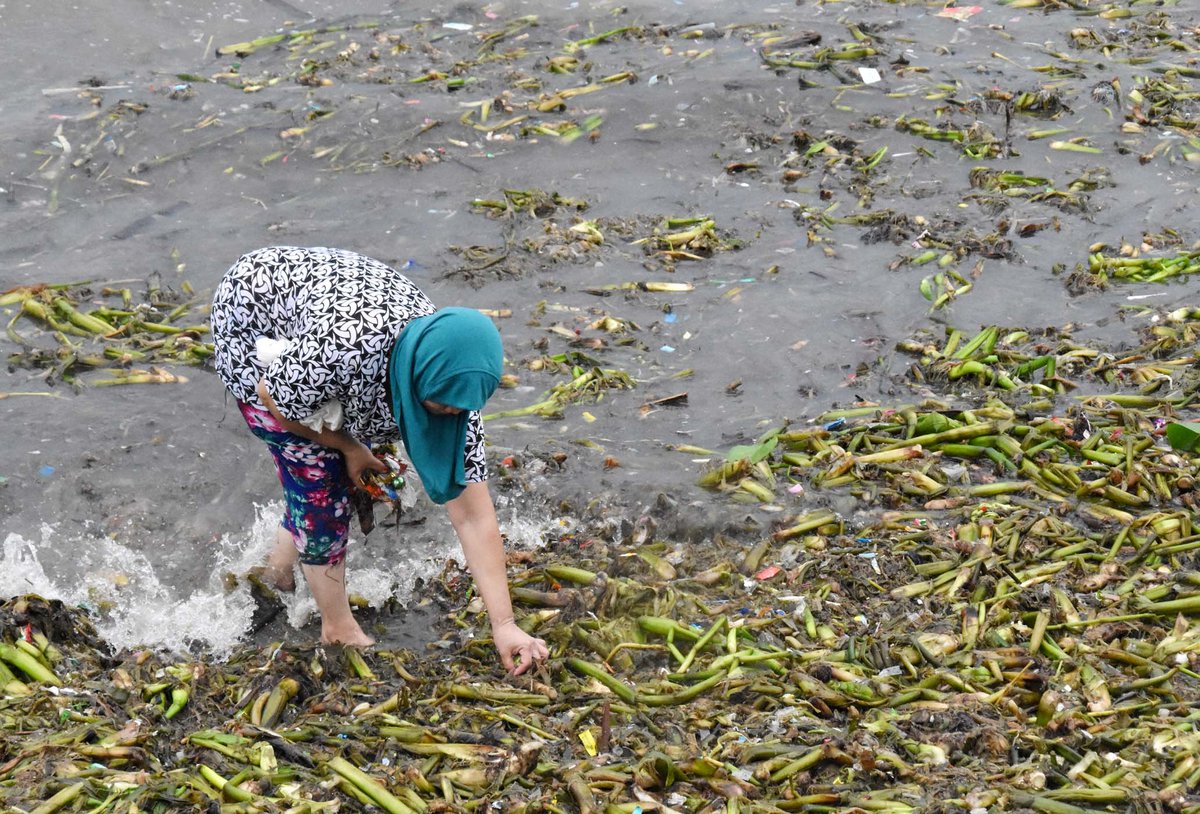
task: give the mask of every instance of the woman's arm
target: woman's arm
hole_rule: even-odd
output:
[[[544,641],[530,636],[515,625],[506,572],[506,560],[493,502],[486,482],[469,483],[460,495],[446,504],[448,513],[456,532],[478,591],[488,611],[495,645],[504,668],[514,675],[522,675],[534,662],[547,658],[548,650]]]
[[[260,399],[274,417],[291,433],[342,452],[351,482],[357,484],[361,483],[366,470],[388,472],[387,465],[375,457],[368,447],[343,430],[323,429],[317,432],[303,424],[286,418],[279,410],[267,390],[264,379],[260,379],[256,387]]]

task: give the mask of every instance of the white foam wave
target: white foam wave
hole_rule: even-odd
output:
[[[32,593],[88,609],[100,635],[118,650],[145,648],[173,652],[201,650],[216,658],[226,657],[249,634],[256,606],[246,580],[236,580],[236,587],[228,588],[227,574],[241,575],[262,562],[274,539],[283,504],[277,502],[257,507],[255,519],[247,533],[227,535],[192,554],[165,545],[160,551],[134,550],[111,536],[73,536],[47,523],[32,537],[10,532],[0,549],[0,597]],[[376,608],[393,599],[407,603],[420,581],[436,577],[449,558],[461,562],[463,556],[443,511],[433,510],[423,523],[377,530],[367,543],[352,540],[348,566],[350,591]],[[548,534],[561,534],[566,522],[506,501],[501,504],[502,524],[510,547],[526,549],[541,547]],[[299,630],[314,620],[318,609],[302,578],[294,594],[283,596],[288,624]]]

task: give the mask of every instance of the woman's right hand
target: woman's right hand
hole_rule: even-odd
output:
[[[357,487],[362,486],[364,476],[370,471],[385,473],[389,471],[387,464],[375,456],[367,446],[356,441],[347,448],[342,450],[345,459],[348,475],[352,484]]]

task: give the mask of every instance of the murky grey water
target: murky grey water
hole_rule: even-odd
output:
[[[885,402],[912,398],[894,342],[928,326],[1077,326],[1077,337],[1124,343],[1138,318],[1126,306],[1195,304],[1194,283],[1070,293],[1060,272],[1086,260],[1088,246],[1176,230],[1186,246],[1197,239],[1196,162],[1186,161],[1186,127],[1124,128],[1131,90],[1189,54],[1157,51],[1136,65],[1138,33],[1151,24],[1199,49],[1197,4],[1133,5],[1133,19],[1013,9],[990,3],[963,21],[937,16],[937,3],[497,3],[439,8],[364,2],[122,2],[72,5],[3,1],[0,17],[0,289],[40,282],[143,280],[156,271],[168,287],[190,284],[202,302],[239,253],[271,243],[345,246],[402,266],[438,302],[512,311],[500,324],[520,387],[497,394],[496,411],[528,405],[562,378],[523,369],[527,359],[575,350],[634,377],[637,387],[567,411],[561,420],[503,419],[488,423],[498,459],[512,452],[532,466],[558,452],[566,461],[501,492],[510,538],[531,546],[573,522],[544,506],[598,497],[632,517],[666,493],[682,507],[675,519],[699,536],[762,510],[727,504],[693,486],[704,460],[669,449],[679,443],[715,448],[859,399]],[[224,595],[214,573],[246,567],[269,533],[275,476],[208,370],[185,370],[184,385],[48,391],[34,370],[7,371],[0,392],[52,392],[0,400],[0,538],[5,538],[3,591],[38,590],[129,605],[109,634],[121,642],[226,644],[244,630],[249,601]],[[896,262],[920,254],[919,234],[804,218],[834,204],[833,217],[891,209],[957,234],[995,235],[1011,248],[1003,258],[972,251],[956,263],[974,290],[931,315],[918,283],[937,268]],[[453,541],[435,515],[422,525],[375,535],[354,561],[360,588],[377,599],[411,587],[413,558],[434,574]],[[1001,208],[971,197],[970,170],[981,166],[1049,177],[1059,187],[1085,175],[1104,178],[1079,212],[1015,197]],[[565,244],[544,225],[571,226],[573,212],[490,219],[469,202],[531,187],[582,200],[606,233],[602,247]],[[740,247],[669,266],[634,242],[664,218],[703,214]],[[854,26],[872,40],[877,53],[812,71],[764,65],[763,40],[817,31],[826,47],[854,46]],[[900,117],[982,126],[1002,137],[1010,153],[974,161],[955,143],[925,139],[895,126]],[[383,44],[369,31],[332,32],[293,53],[269,46],[245,57],[216,55],[217,47],[285,30],[369,22],[395,38]],[[638,81],[616,82],[493,134],[477,128],[481,101],[492,103],[491,122],[522,113],[545,92],[579,86],[628,70]],[[510,58],[467,68],[462,89],[411,78],[478,57],[481,35],[529,13],[540,19],[495,47]],[[1044,91],[1066,106],[1057,116],[1006,115],[984,98],[992,91]],[[618,38],[583,50],[576,74],[545,70],[569,41],[626,25],[644,27],[645,39]],[[601,119],[593,137],[517,136],[522,125]],[[666,294],[597,288],[650,280],[694,283],[694,291]],[[293,81],[304,58],[322,62],[328,86]],[[178,78],[229,74],[235,70],[260,90]],[[635,324],[624,336],[591,326],[604,314]],[[1082,29],[1111,44],[1110,53],[1074,47]],[[1085,138],[1099,153],[1051,149],[1052,141]],[[1115,78],[1125,94],[1119,106],[1092,91]],[[845,155],[870,156],[888,150],[869,173]],[[643,405],[686,390],[686,402],[663,408]],[[1030,131],[1053,127],[1064,133],[1031,141]],[[464,274],[505,252],[508,260]],[[80,95],[81,82],[108,88]]]

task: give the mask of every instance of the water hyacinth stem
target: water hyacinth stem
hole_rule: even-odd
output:
[[[580,659],[572,657],[565,660],[566,665],[575,672],[593,679],[611,691],[619,698],[629,704],[636,704],[637,698],[635,690],[600,667]]]
[[[30,814],[53,814],[71,804],[86,788],[86,782],[80,781],[65,786],[49,798],[30,810]]]
[[[835,513],[829,510],[819,510],[802,516],[792,525],[773,534],[772,538],[777,541],[785,541],[828,524],[836,522],[837,517]]]
[[[420,814],[393,795],[384,785],[340,756],[335,756],[328,761],[327,766],[350,784],[373,803],[391,814]]]
[[[254,799],[254,795],[229,781],[213,769],[205,764],[200,764],[198,771],[204,781],[215,788],[225,797],[234,802],[248,802]]]
[[[18,669],[33,681],[54,686],[62,686],[62,682],[52,669],[41,663],[37,657],[11,644],[0,643],[0,659]]]
[[[294,678],[286,677],[278,682],[275,688],[271,691],[263,705],[259,725],[268,728],[274,727],[281,715],[285,706],[299,691],[299,684]]]
[[[169,706],[164,713],[164,717],[169,720],[173,718],[181,712],[187,704],[190,697],[190,693],[186,688],[180,687],[174,687],[171,691],[171,700]]]

